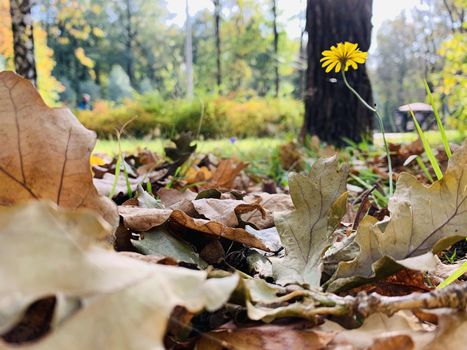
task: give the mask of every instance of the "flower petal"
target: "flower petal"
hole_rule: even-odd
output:
[[[328,60],[322,64],[322,66],[323,68],[334,62],[338,62],[338,60],[334,59],[330,59]]]
[[[334,68],[335,65],[336,67],[336,64],[341,64],[337,61],[333,61],[332,64],[331,64],[327,67],[325,72],[328,73]]]
[[[339,61],[336,66],[335,71],[336,73],[340,72],[341,68],[341,64]]]

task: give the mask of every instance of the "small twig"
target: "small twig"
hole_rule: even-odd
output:
[[[443,289],[439,289],[426,293],[413,293],[409,295],[397,297],[392,297],[384,296],[374,293],[367,295],[364,291],[355,296],[347,296],[343,297],[331,293],[327,293],[316,290],[303,290],[295,291],[289,290],[289,294],[294,298],[298,297],[303,297],[303,307],[295,311],[299,317],[309,318],[311,319],[319,315],[326,316],[334,315],[339,317],[344,316],[348,317],[359,316],[365,318],[374,313],[382,313],[390,316],[399,311],[406,310],[448,308],[459,309],[465,310],[467,306],[467,283],[451,285]],[[291,300],[288,296],[283,296],[280,301]]]
[[[461,284],[453,285],[427,293],[414,293],[406,296],[396,297],[388,297],[375,294],[368,295],[364,294],[359,294],[355,299],[355,310],[361,315],[365,317],[373,313],[380,312],[388,315],[392,315],[398,311],[402,310],[425,309],[447,308],[464,309],[467,307],[467,282]]]

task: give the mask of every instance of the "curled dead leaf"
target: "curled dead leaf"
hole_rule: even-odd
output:
[[[118,224],[118,217],[115,205],[108,199],[99,195],[93,184],[90,166],[90,155],[96,141],[96,133],[86,129],[68,109],[60,108],[49,108],[29,81],[11,72],[0,72],[0,119],[2,126],[0,133],[0,199],[0,205],[7,206],[26,201],[43,199],[52,201],[65,208],[87,208],[97,211],[115,228]]]
[[[144,208],[133,206],[119,206],[118,209],[119,214],[123,219],[125,227],[135,232],[144,232],[156,227],[163,225],[169,218],[172,212],[172,209]]]
[[[226,226],[219,222],[192,218],[185,213],[179,210],[174,210],[171,215],[171,220],[184,227],[213,236],[225,238],[234,241],[242,243],[248,246],[266,251],[270,251],[272,249],[268,245],[259,238],[243,229],[239,228],[234,228]]]

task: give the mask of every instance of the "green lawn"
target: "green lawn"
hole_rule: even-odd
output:
[[[229,139],[213,140],[199,141],[197,149],[198,153],[213,153],[227,157],[234,155],[242,159],[257,159],[259,155],[267,154],[278,146],[287,141],[283,139],[264,138],[258,139],[251,138],[239,140],[232,144]],[[163,153],[164,147],[171,145],[171,141],[159,139],[146,141],[142,139],[123,139],[121,142],[122,151],[126,153],[132,153],[138,150],[138,148],[142,149],[146,148],[157,153]],[[115,140],[98,140],[97,144],[95,148],[95,152],[101,152],[111,155],[115,155],[119,149]]]
[[[414,132],[408,133],[395,133],[387,134],[387,138],[389,142],[396,143],[406,143],[414,141],[418,138],[418,134]],[[451,142],[460,143],[465,139],[466,135],[456,130],[447,130],[446,132],[448,140]],[[433,131],[426,131],[425,133],[430,143],[430,144],[437,145],[442,144],[441,136],[439,132],[431,130]],[[383,145],[383,141],[382,136],[379,132],[374,135],[374,142],[379,145]]]
[[[287,139],[271,138],[251,138],[239,140],[232,144],[229,139],[199,141],[197,151],[201,153],[213,153],[227,157],[234,155],[242,159],[253,160],[263,157],[268,154],[279,145],[287,142]],[[122,150],[126,153],[133,153],[139,148],[147,148],[157,153],[162,153],[164,147],[170,145],[171,141],[159,139],[147,141],[143,139],[123,139],[121,142]],[[111,155],[115,155],[118,149],[117,144],[115,140],[99,140],[94,151]],[[389,142],[398,143],[405,143],[413,141],[418,137],[416,133],[398,133],[396,134],[387,134],[387,138]],[[452,142],[461,143],[466,136],[457,131],[449,130],[447,133],[448,139]],[[441,139],[439,133],[434,131],[425,132],[431,144],[441,144]],[[374,137],[375,144],[379,145],[383,145],[381,134],[376,133]]]

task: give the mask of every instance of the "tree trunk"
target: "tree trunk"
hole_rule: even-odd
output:
[[[218,93],[222,95],[222,84],[221,49],[221,42],[220,31],[221,11],[221,7],[220,0],[213,0],[215,9],[214,17],[215,23],[215,31],[216,53],[216,63],[217,67],[216,76]]]
[[[28,79],[37,87],[37,76],[34,52],[33,23],[31,13],[31,8],[33,4],[33,0],[10,0],[10,11],[12,22],[12,28],[14,44],[14,55],[15,69],[18,74]]]
[[[126,72],[130,80],[130,84],[134,87],[136,86],[134,71],[134,67],[133,50],[134,50],[133,43],[136,35],[132,24],[133,15],[131,11],[131,0],[126,0],[126,25],[127,36],[125,44],[126,48]]]
[[[343,138],[348,138],[356,142],[361,141],[363,136],[370,134],[373,118],[373,113],[366,109],[350,91],[345,87],[340,74],[326,73],[320,64],[321,53],[337,43],[347,41],[359,44],[359,48],[363,51],[368,51],[371,41],[371,32],[372,0],[308,0],[306,29],[308,33],[308,66],[306,76],[305,107],[305,116],[303,132],[312,135],[316,135],[322,140],[341,147],[344,143]],[[371,106],[373,103],[371,85],[364,65],[360,67],[356,71],[350,68],[346,75],[349,82]]]
[[[273,29],[274,41],[273,40],[274,48],[274,65],[275,87],[275,96],[278,97],[279,95],[280,82],[279,69],[278,51],[279,35],[277,27],[277,2],[276,0],[272,0],[273,25]]]
[[[186,0],[186,29],[185,52],[186,77],[187,81],[187,91],[186,95],[188,99],[193,99],[193,55],[192,36],[192,32],[191,19],[190,15],[189,10],[188,0]]]

